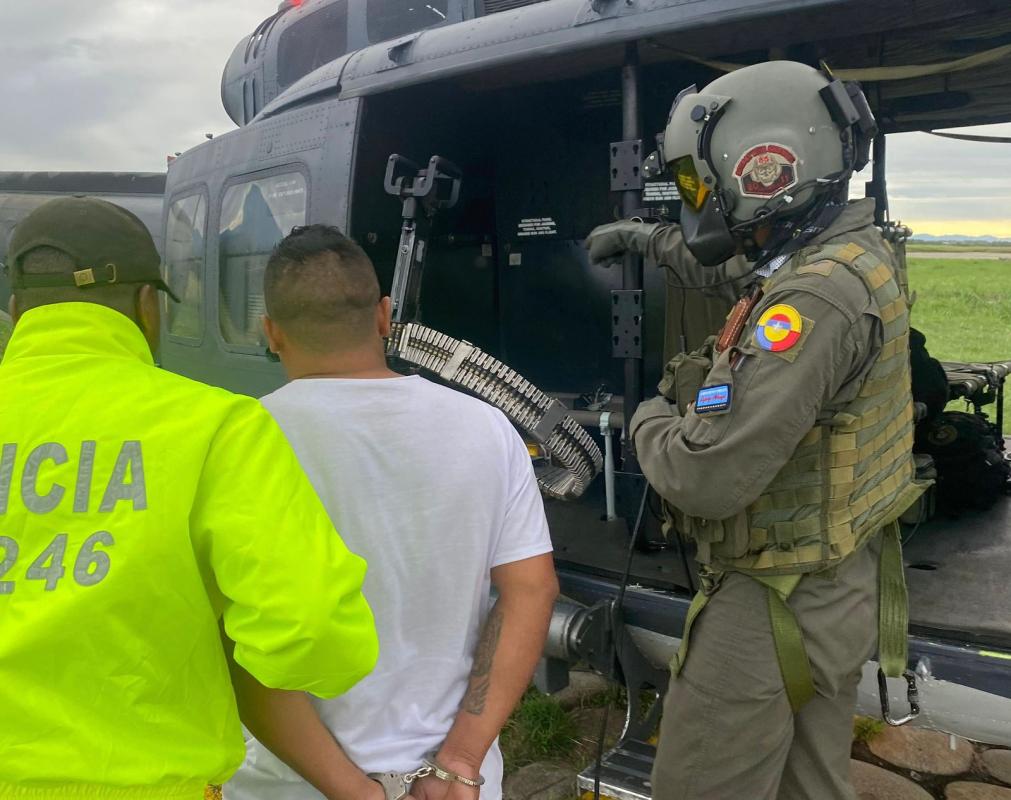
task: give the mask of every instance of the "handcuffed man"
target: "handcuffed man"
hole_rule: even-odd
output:
[[[330,759],[334,781],[344,784],[346,798],[397,798],[409,790],[417,800],[500,800],[503,761],[495,739],[528,684],[541,652],[558,589],[543,505],[525,444],[503,414],[484,402],[416,376],[402,376],[388,369],[383,345],[391,324],[390,298],[382,297],[373,265],[359,246],[332,227],[316,225],[294,230],[274,251],[265,272],[266,335],[292,382],[263,399],[293,446],[322,500],[350,546],[371,563],[364,590],[376,616],[381,648],[378,665],[370,677],[339,698],[314,704],[336,740]],[[226,800],[310,800],[320,795],[265,750],[273,743],[252,741],[245,766],[225,789]],[[368,774],[395,773],[382,785]],[[499,593],[494,606],[488,598],[492,585]]]

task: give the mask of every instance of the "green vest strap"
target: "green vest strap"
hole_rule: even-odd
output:
[[[670,666],[672,673],[676,676],[680,675],[687,657],[690,636],[692,627],[699,614],[708,603],[711,595],[699,590],[694,597],[688,611],[679,648],[672,660]]]
[[[802,576],[796,574],[779,576],[763,576],[754,578],[768,588],[768,601],[772,634],[785,689],[793,712],[797,713],[814,696],[815,690],[809,662],[803,640],[803,635],[795,616],[786,601],[799,583]]]
[[[901,532],[898,522],[893,522],[884,529],[879,565],[879,615],[878,650],[880,667],[887,677],[901,677],[907,666],[908,654],[908,600],[901,551]]]

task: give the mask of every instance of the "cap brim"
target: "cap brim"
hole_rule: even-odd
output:
[[[163,280],[160,279],[153,282],[153,285],[160,290],[165,292],[174,302],[181,303],[180,299],[169,287]]]

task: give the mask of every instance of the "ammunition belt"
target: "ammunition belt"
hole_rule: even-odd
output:
[[[549,456],[551,465],[535,468],[542,493],[558,499],[574,499],[581,495],[601,468],[603,459],[600,450],[588,432],[568,415],[566,407],[558,400],[544,393],[508,366],[468,342],[456,339],[416,323],[395,323],[387,343],[387,356],[401,360],[443,383],[462,390],[483,400],[501,410],[511,422],[542,446]]]

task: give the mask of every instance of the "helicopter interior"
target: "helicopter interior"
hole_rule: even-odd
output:
[[[460,203],[435,218],[421,294],[421,321],[432,328],[474,342],[574,409],[621,411],[622,362],[611,354],[610,292],[621,287],[621,269],[590,266],[582,242],[593,226],[622,217],[619,194],[610,191],[609,143],[622,139],[620,69],[587,72],[570,65],[521,87],[514,79],[488,77],[482,86],[472,79],[415,86],[366,98],[356,160],[351,231],[375,262],[385,289],[390,288],[400,229],[400,200],[385,193],[380,177],[392,152],[424,164],[433,153],[452,160],[464,174]],[[906,550],[914,629],[932,634],[1011,645],[1011,582],[1011,501],[1004,499],[988,510],[922,523]],[[565,568],[620,579],[641,489],[618,469],[616,519],[606,519],[603,480],[597,479],[579,502],[547,501],[558,563]],[[665,359],[685,346],[692,348],[721,326],[729,305],[691,290],[682,293],[665,270],[644,270],[643,385],[651,396]],[[657,498],[650,495],[628,579],[643,586],[688,593],[697,588],[690,550],[678,541],[663,541]],[[713,70],[683,60],[643,63],[641,77],[644,143],[663,128],[672,97],[684,86],[713,80]],[[644,201],[652,213],[677,216],[673,187],[661,179],[646,186]],[[899,131],[906,124],[894,116],[886,126]],[[873,103],[883,110],[884,95],[871,93]]]

